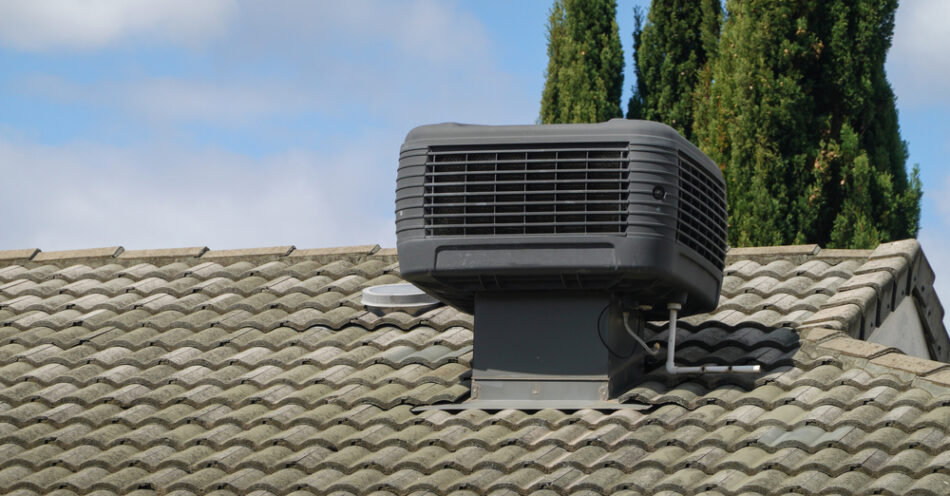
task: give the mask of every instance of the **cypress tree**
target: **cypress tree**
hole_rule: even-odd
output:
[[[623,56],[616,19],[616,0],[555,0],[549,16],[548,29],[548,62],[545,85],[541,103],[541,123],[582,123],[599,122],[622,116],[620,105],[623,82]]]
[[[905,167],[906,145],[900,138],[893,93],[883,71],[893,29],[895,0],[799,0],[795,1],[733,0],[727,3],[729,16],[722,30],[719,50],[709,69],[711,83],[694,116],[694,129],[701,148],[723,167],[727,182],[730,207],[730,242],[733,246],[813,242],[827,246],[871,247],[880,242],[917,234],[921,188],[916,168],[909,178]]]
[[[641,71],[641,67],[637,60],[638,55],[641,50],[644,16],[642,7],[638,5],[634,7],[634,28],[632,36],[633,40],[633,63],[635,79],[631,97],[628,102],[628,107],[626,117],[628,119],[646,119],[645,96],[648,92],[645,79]]]
[[[628,107],[628,118],[641,118],[663,122],[675,128],[688,139],[693,139],[693,116],[694,102],[701,80],[708,80],[707,64],[717,48],[721,18],[721,8],[719,0],[653,0],[646,23],[642,19],[642,11],[635,9],[634,52],[635,73],[637,77],[636,85]]]
[[[839,160],[840,174],[824,181],[825,197],[831,199],[828,219],[832,219],[830,239],[833,245],[866,247],[875,246],[878,242],[916,236],[919,224],[921,189],[918,168],[914,168],[909,178],[906,169],[907,147],[900,135],[894,94],[886,78],[884,67],[887,52],[891,44],[897,0],[876,0],[844,1],[840,0],[826,5],[825,17],[832,21],[827,38],[827,58],[822,79],[826,84],[816,96],[828,115],[828,135],[837,136],[843,153]]]

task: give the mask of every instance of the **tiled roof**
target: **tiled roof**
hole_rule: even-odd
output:
[[[412,412],[412,406],[461,401],[468,397],[472,338],[472,317],[443,306],[417,316],[399,312],[376,315],[361,308],[358,297],[364,287],[400,281],[395,253],[375,246],[313,250],[280,247],[246,251],[205,249],[125,251],[119,248],[62,252],[0,251],[0,494],[218,494],[558,494],[950,494],[950,366],[862,340],[905,298],[913,298],[925,322],[933,357],[946,361],[947,345],[940,305],[932,291],[933,274],[915,241],[886,244],[872,251],[822,250],[814,246],[732,250],[729,256],[720,307],[713,314],[686,318],[677,355],[678,363],[760,363],[765,371],[759,376],[667,377],[660,366],[621,399],[650,405],[646,410]],[[653,326],[652,340],[664,340],[665,331]]]

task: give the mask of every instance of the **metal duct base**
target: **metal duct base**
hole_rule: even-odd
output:
[[[544,292],[501,292],[479,293],[476,300],[472,386],[471,400],[465,404],[499,405],[503,408],[628,408],[611,399],[628,390],[634,380],[643,373],[645,353],[624,330],[619,296],[605,292],[579,291],[548,291]]]

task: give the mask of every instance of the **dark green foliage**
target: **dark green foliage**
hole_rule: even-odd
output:
[[[622,116],[620,105],[623,82],[623,56],[616,19],[616,0],[556,0],[551,10],[548,25],[548,54],[549,60],[541,106],[541,123],[581,123],[600,122]]]
[[[916,167],[908,179],[906,168],[906,144],[900,139],[894,96],[883,69],[893,29],[896,0],[782,0],[745,0],[728,2],[729,17],[723,27],[718,53],[711,64],[706,84],[701,77],[696,94],[702,96],[694,115],[694,130],[699,144],[724,170],[729,192],[730,214],[730,243],[735,246],[812,242],[837,247],[873,247],[879,242],[915,236],[919,222],[921,187]]]
[[[720,0],[653,0],[647,21],[644,26],[641,11],[635,9],[634,52],[635,72],[637,79],[633,94],[628,105],[627,118],[639,118],[663,122],[675,128],[688,139],[693,139],[693,113],[694,103],[701,81],[708,82],[708,61],[717,48],[721,18]]]

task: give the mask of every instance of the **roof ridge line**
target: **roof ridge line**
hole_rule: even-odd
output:
[[[818,311],[803,322],[799,329],[815,327],[835,329],[863,341],[874,332],[907,296],[911,296],[917,306],[927,333],[931,355],[943,361],[950,361],[950,340],[942,324],[943,310],[933,288],[933,273],[917,239],[908,239],[882,244],[868,254],[865,262],[854,271],[853,275],[839,286],[834,294],[819,307]]]
[[[823,248],[817,244],[803,244],[799,245],[782,245],[747,247],[733,247],[728,250],[726,265],[741,260],[750,260],[764,265],[777,260],[787,260],[800,264],[812,259],[820,259],[825,260],[832,259],[836,260],[849,259],[866,259],[872,254],[874,250],[860,249]]]
[[[85,263],[112,259],[121,264],[151,262],[171,263],[176,261],[197,260],[224,262],[252,259],[256,261],[269,258],[275,260],[287,258],[298,260],[311,260],[338,259],[344,257],[352,257],[357,259],[374,256],[384,259],[395,258],[396,252],[394,248],[383,248],[378,244],[366,244],[320,248],[300,249],[293,245],[253,248],[212,250],[205,246],[174,248],[127,250],[121,246],[88,249],[62,250],[44,252],[38,248],[0,250],[0,264],[6,265],[30,263],[47,263],[52,265]]]
[[[908,355],[896,348],[854,338],[839,330],[820,327],[813,327],[800,331],[802,345],[801,350],[811,355],[829,354],[841,361],[875,375],[890,374],[911,386],[923,388],[935,398],[950,395],[950,364]]]

